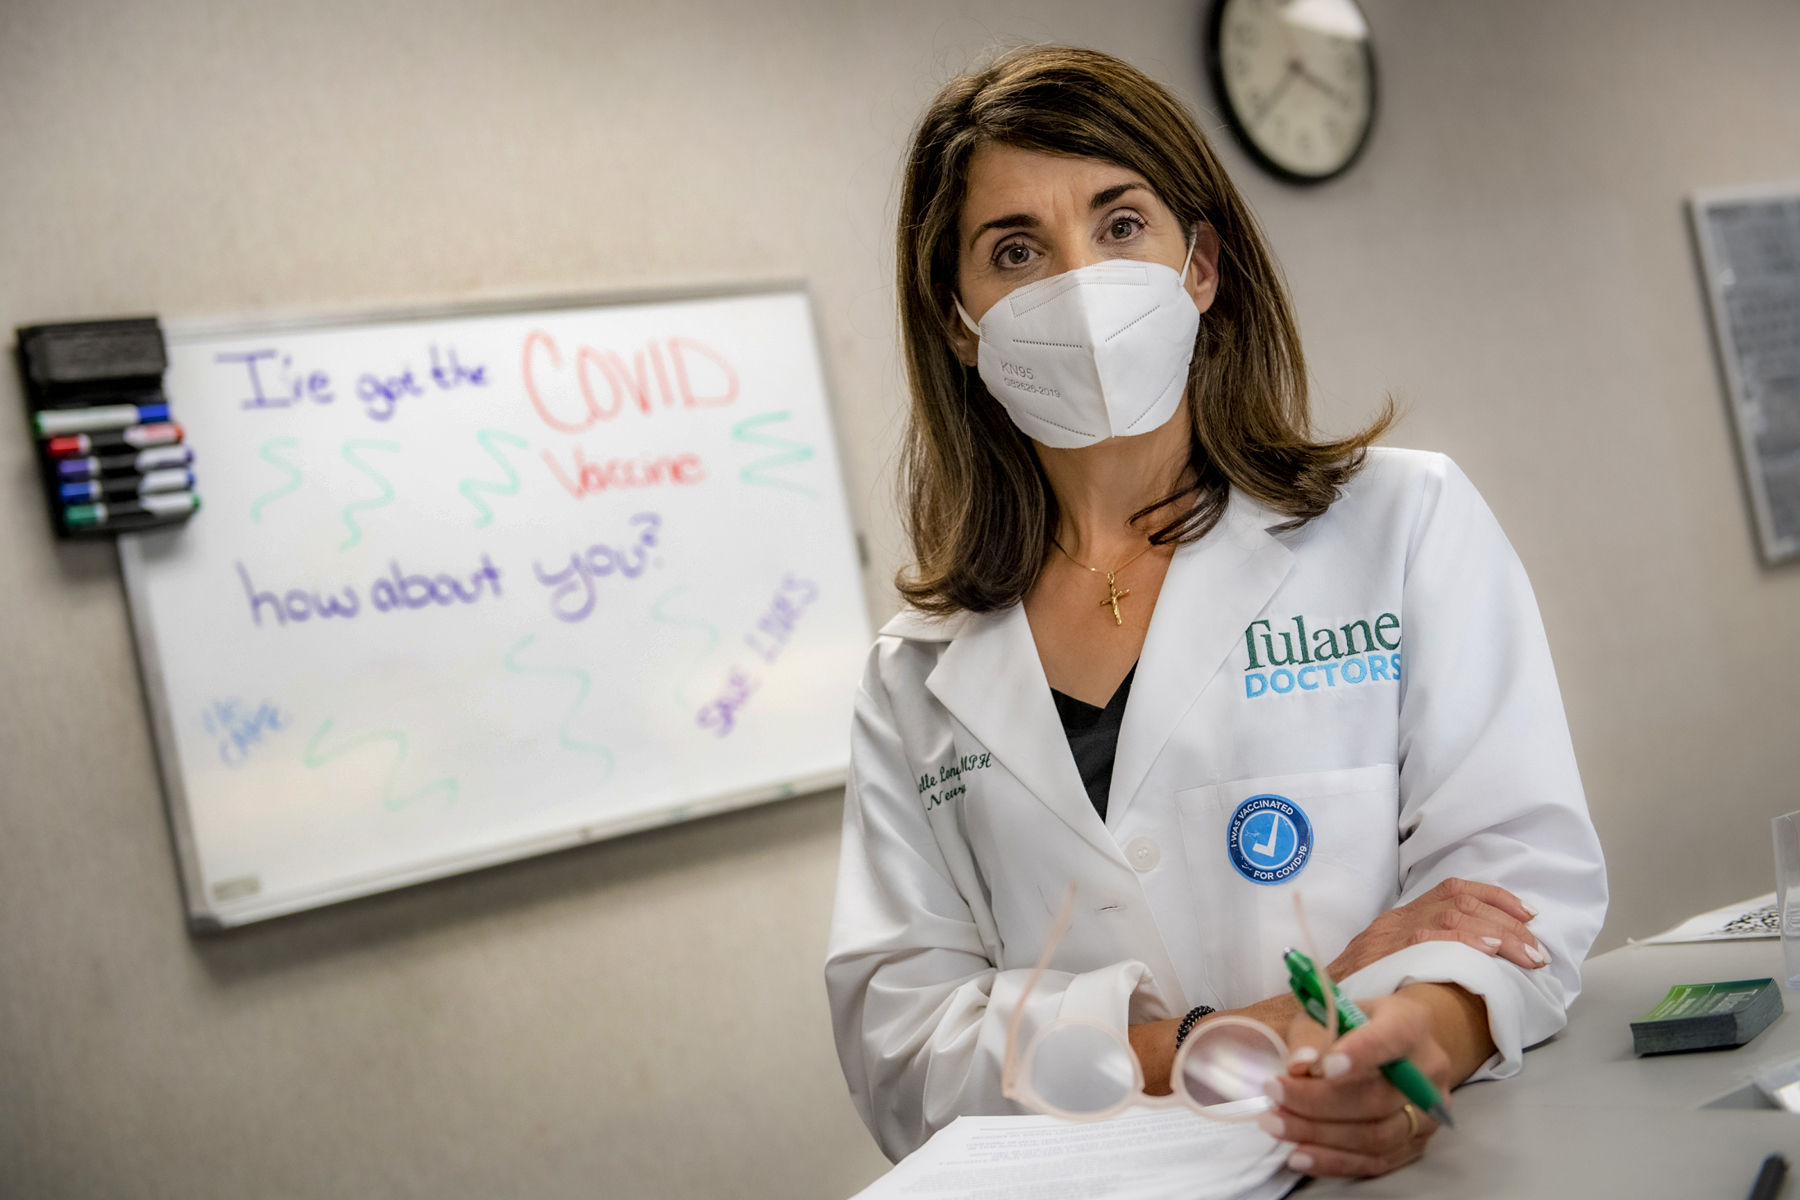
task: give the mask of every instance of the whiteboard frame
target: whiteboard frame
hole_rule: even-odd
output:
[[[1800,559],[1800,538],[1784,540],[1777,535],[1754,433],[1742,410],[1748,386],[1741,372],[1738,352],[1719,275],[1726,265],[1720,261],[1707,223],[1707,215],[1714,206],[1769,200],[1800,200],[1800,182],[1697,190],[1689,197],[1688,208],[1691,230],[1699,260],[1715,348],[1726,387],[1726,404],[1730,411],[1746,493],[1750,503],[1759,552],[1766,565],[1774,566]]]
[[[845,734],[845,767],[754,788],[704,797],[659,811],[637,813],[429,860],[402,871],[381,871],[339,880],[314,892],[264,903],[236,900],[226,917],[207,898],[154,627],[139,533],[123,533],[115,540],[189,929],[191,934],[206,934],[609,839],[843,786],[848,779],[848,728]],[[163,321],[164,337],[171,344],[217,336],[376,325],[414,321],[799,293],[806,298],[823,386],[826,414],[839,464],[839,492],[852,534],[860,612],[868,623],[867,562],[849,493],[849,479],[825,338],[812,288],[805,279],[791,279],[554,295],[520,294],[386,308],[311,311]]]

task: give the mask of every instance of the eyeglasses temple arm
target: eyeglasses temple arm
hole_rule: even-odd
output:
[[[1056,920],[1047,939],[1044,951],[1015,1003],[1009,1022],[1002,1080],[1002,1094],[1010,1099],[1018,1099],[1015,1092],[1019,1067],[1017,1042],[1028,998],[1041,979],[1072,920],[1077,885],[1070,884]]]
[[[1329,1018],[1325,1023],[1328,1039],[1335,1041],[1339,1031],[1337,1004],[1338,995],[1336,986],[1325,969],[1307,919],[1302,895],[1297,889],[1292,896],[1297,923],[1303,940],[1304,947],[1314,966],[1314,972],[1323,994],[1322,999]]]

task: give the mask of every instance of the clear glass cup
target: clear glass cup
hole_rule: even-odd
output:
[[[1791,989],[1800,990],[1800,810],[1772,819],[1776,869],[1777,906],[1786,985]]]
[[[1072,918],[1076,888],[1071,886],[1037,965],[1016,1002],[1009,1024],[1002,1084],[1002,1094],[1039,1113],[1073,1121],[1103,1121],[1132,1108],[1155,1109],[1185,1107],[1209,1119],[1232,1122],[1251,1121],[1274,1106],[1263,1090],[1268,1082],[1286,1073],[1289,1052],[1283,1039],[1266,1025],[1248,1017],[1225,1015],[1205,1018],[1191,1030],[1174,1059],[1170,1079],[1172,1094],[1153,1097],[1146,1092],[1142,1068],[1127,1039],[1110,1026],[1083,1018],[1061,1018],[1040,1029],[1021,1053],[1018,1042],[1027,999],[1038,984]],[[1334,1006],[1327,1036],[1336,1039],[1336,1015]],[[1321,971],[1319,976],[1327,989],[1334,987]]]

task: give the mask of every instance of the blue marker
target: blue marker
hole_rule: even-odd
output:
[[[83,504],[105,499],[124,498],[155,493],[186,490],[192,488],[195,482],[193,471],[177,468],[149,472],[143,475],[110,477],[80,482],[62,484],[59,490],[64,504]]]

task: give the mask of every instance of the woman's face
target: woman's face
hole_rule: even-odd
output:
[[[1019,286],[1106,260],[1123,259],[1162,263],[1180,272],[1192,230],[1185,229],[1139,173],[1102,160],[1049,154],[990,143],[976,151],[971,161],[968,192],[959,221],[958,290],[963,306],[977,323],[993,304]],[[1218,237],[1210,225],[1200,225],[1185,285],[1201,312],[1208,310],[1217,292]],[[960,321],[950,322],[952,346],[965,366],[976,363],[978,341]]]

